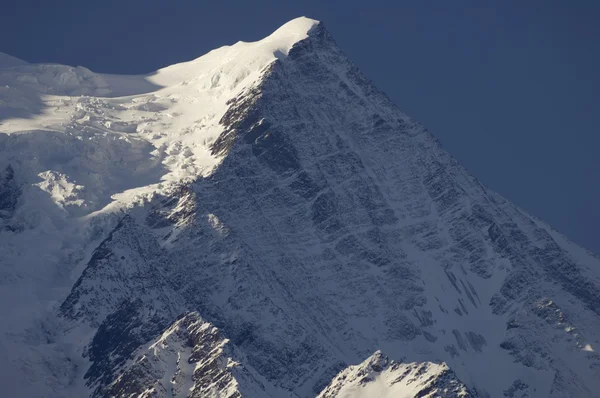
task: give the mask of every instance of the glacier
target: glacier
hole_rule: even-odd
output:
[[[0,56],[0,310],[4,320],[0,329],[0,380],[8,396],[177,397],[374,397],[393,396],[536,397],[597,397],[600,393],[600,259],[486,187],[457,162],[425,127],[403,113],[350,62],[321,22],[298,17],[261,41],[221,47],[198,58],[141,76],[97,74],[85,68],[51,64],[30,64],[4,54]]]

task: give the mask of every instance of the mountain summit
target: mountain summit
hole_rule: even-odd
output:
[[[600,390],[600,259],[485,187],[452,158],[423,126],[406,116],[347,59],[321,22],[299,17],[261,41],[222,47],[190,62],[174,65],[144,76],[101,75],[82,67],[8,62],[0,68],[0,307],[3,320],[0,343],[0,380],[7,396],[183,397],[595,397]]]

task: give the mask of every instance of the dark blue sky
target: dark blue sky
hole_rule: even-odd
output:
[[[4,0],[0,8],[0,50],[31,62],[52,62],[85,66],[97,72],[126,73],[149,72],[163,66],[195,58],[214,48],[241,40],[250,41],[262,38],[290,19],[304,15],[323,21],[343,49],[356,64],[408,114],[420,121],[437,136],[452,154],[484,183],[586,247],[600,254],[600,121],[600,1],[507,1],[376,1],[285,1],[218,1],[184,0],[56,1]]]

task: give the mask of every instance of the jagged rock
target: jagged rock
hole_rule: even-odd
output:
[[[244,359],[236,348],[223,336],[217,328],[205,321],[196,313],[189,313],[184,315],[164,331],[160,337],[136,352],[135,356],[116,379],[107,386],[104,396],[117,397],[135,397],[173,396],[238,398],[239,397],[291,397],[291,393],[276,388],[269,384],[252,370],[244,366]]]

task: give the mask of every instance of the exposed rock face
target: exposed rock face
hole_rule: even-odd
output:
[[[14,170],[10,164],[0,173],[0,228],[12,230],[14,228],[10,225],[6,222],[13,216],[20,194],[20,190],[15,180]]]
[[[256,43],[239,43],[227,49],[228,61],[194,77],[191,66],[205,64],[221,53],[211,53],[197,61],[173,67],[188,79],[134,105],[129,97],[86,101],[95,117],[77,115],[76,123],[130,135],[102,153],[111,161],[131,149],[137,156],[118,179],[103,178],[102,194],[81,188],[68,193],[93,198],[116,197],[115,202],[80,219],[58,206],[62,218],[52,218],[53,231],[71,231],[78,239],[58,247],[71,254],[51,261],[66,264],[78,280],[61,291],[58,319],[49,314],[42,324],[51,331],[44,353],[50,359],[66,345],[78,361],[67,382],[54,375],[56,396],[67,390],[95,396],[143,396],[309,397],[313,396],[592,397],[599,391],[600,301],[600,260],[486,188],[457,163],[427,130],[401,112],[348,61],[321,23],[301,21],[302,32],[283,30],[259,43],[271,52],[272,59],[256,57],[256,70],[236,69],[236,56],[254,53]],[[214,107],[213,100],[228,106],[186,126],[175,143],[159,131],[171,119],[187,122],[189,115],[165,110],[184,99]],[[138,168],[154,170],[144,175],[144,195],[115,194],[115,187],[134,187],[128,179]],[[17,213],[16,191],[4,176],[0,181],[0,203],[6,203],[2,214]],[[174,178],[152,181],[158,161],[142,159],[150,141]],[[128,132],[121,127],[138,112],[153,112],[153,119]],[[203,146],[185,138],[200,131],[219,132]],[[204,89],[212,95],[209,100],[189,96]],[[287,37],[297,38],[288,49],[279,43]],[[42,172],[31,167],[22,173],[37,176]],[[102,201],[89,199],[90,207]]]
[[[118,397],[145,397],[164,396],[201,397],[216,396],[226,398],[235,398],[245,396],[278,397],[292,396],[290,392],[275,388],[267,383],[251,369],[244,368],[239,352],[221,334],[217,328],[206,322],[196,313],[189,313],[184,315],[162,333],[161,337],[136,353],[135,359],[131,361],[122,373],[108,387],[103,395]]]
[[[125,216],[116,227],[94,252],[86,268],[60,309],[63,316],[74,321],[85,322],[98,329],[85,352],[92,364],[85,374],[89,386],[97,386],[96,395],[104,395],[104,386],[115,378],[117,370],[133,353],[138,347],[161,333],[179,313],[182,306],[181,301],[164,276],[164,269],[170,265],[167,258],[163,258],[157,242],[129,216]]]

